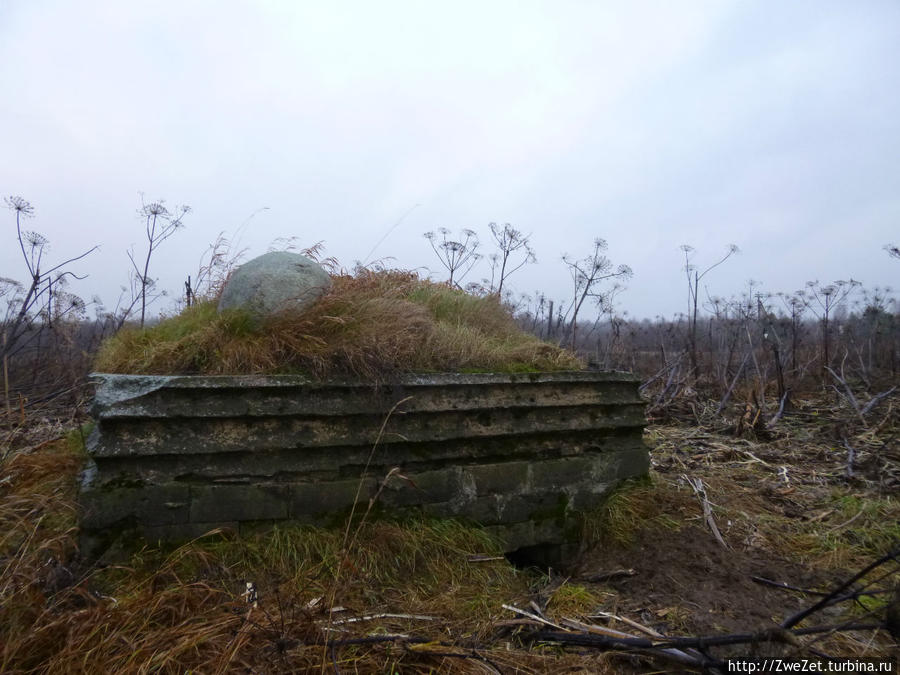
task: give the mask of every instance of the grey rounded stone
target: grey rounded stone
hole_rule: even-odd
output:
[[[331,278],[319,264],[307,257],[294,253],[280,251],[267,253],[251,260],[237,268],[225,285],[218,306],[219,311],[241,308],[250,311],[255,317],[263,317],[284,311],[299,311],[309,306],[331,288]]]

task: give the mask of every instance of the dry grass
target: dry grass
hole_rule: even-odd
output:
[[[763,618],[783,618],[800,604],[816,600],[752,583],[750,573],[822,591],[882,553],[898,538],[900,503],[865,472],[883,465],[900,425],[895,411],[876,435],[862,429],[850,439],[860,452],[856,478],[844,477],[844,459],[825,432],[807,423],[784,423],[768,441],[731,438],[698,426],[653,427],[648,431],[655,467],[650,477],[614,494],[586,527],[599,546],[584,558],[584,574],[563,578],[516,570],[503,559],[474,562],[469,556],[497,556],[497,546],[480,531],[452,522],[367,522],[349,551],[342,531],[289,526],[251,538],[215,533],[176,549],[140,548],[123,566],[85,567],[77,559],[74,484],[82,460],[78,439],[53,441],[0,462],[0,673],[142,672],[318,672],[338,668],[343,672],[488,672],[488,662],[504,672],[650,672],[653,662],[606,653],[533,644],[523,638],[534,626],[512,624],[504,603],[526,608],[535,600],[552,622],[570,618],[600,623],[597,611],[630,618],[672,635],[752,630],[748,617],[732,610],[761,604]],[[839,655],[885,655],[891,647],[887,634],[857,633],[832,635],[815,646]],[[728,550],[720,549],[703,521],[696,497],[680,475],[703,478]],[[390,634],[405,634],[429,641],[346,644],[326,649],[325,640],[377,639]],[[848,608],[852,619],[883,611],[882,595]],[[637,575],[607,582],[591,582],[590,575],[634,566]],[[255,608],[242,596],[247,580],[256,583],[260,597]],[[847,614],[830,613],[819,620],[837,623]],[[612,628],[633,630],[613,619]],[[340,609],[328,612],[330,597]]]
[[[708,486],[708,493],[727,539],[743,547],[761,548],[799,560],[803,564],[833,570],[850,570],[881,554],[900,541],[900,457],[895,449],[900,427],[900,396],[895,396],[882,415],[877,429],[854,424],[850,413],[819,398],[798,399],[792,415],[780,421],[762,440],[749,436],[737,438],[722,432],[723,419],[710,417],[708,425],[672,425],[658,428],[654,441],[658,468],[689,494],[680,476],[701,477]],[[843,438],[855,449],[855,460],[848,475],[848,455]],[[738,405],[731,417],[736,418],[740,413]]]
[[[354,275],[342,274],[333,277],[333,289],[305,312],[275,316],[258,326],[243,312],[217,313],[214,301],[203,302],[146,330],[124,330],[102,346],[95,367],[102,372],[162,374],[255,374],[302,373],[316,378],[345,377],[376,379],[398,372],[489,371],[503,372],[581,369],[582,363],[571,353],[520,331],[507,309],[495,297],[478,298],[440,284],[419,279],[413,272],[363,270]]]
[[[0,660],[0,673],[51,673],[318,672],[322,667],[361,672],[485,672],[482,659],[523,672],[546,672],[570,665],[583,672],[595,672],[600,661],[549,649],[508,648],[492,640],[505,601],[523,605],[540,576],[518,571],[498,555],[497,544],[479,530],[450,521],[370,522],[362,525],[351,551],[345,551],[343,531],[290,526],[248,538],[217,532],[173,550],[143,546],[125,564],[107,567],[83,566],[77,557],[74,485],[83,458],[63,441],[55,441],[30,454],[19,453],[0,465]],[[327,639],[349,640],[400,633],[423,637],[428,644],[348,644],[332,650],[322,646]],[[585,613],[592,598],[568,597],[564,606]],[[257,607],[242,596],[247,580],[255,583],[259,593]],[[485,561],[469,561],[474,556],[491,558]],[[337,608],[329,615],[329,598]]]

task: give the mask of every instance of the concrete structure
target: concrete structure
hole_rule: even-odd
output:
[[[530,374],[444,374],[407,376],[379,387],[355,382],[314,383],[297,376],[244,376],[236,377],[99,375],[94,414],[97,424],[89,443],[90,465],[85,473],[81,494],[83,545],[89,553],[100,551],[122,532],[132,529],[149,539],[177,540],[198,536],[220,525],[245,530],[285,521],[315,524],[342,523],[357,498],[363,507],[384,483],[376,505],[381,514],[460,518],[485,526],[502,540],[507,550],[567,542],[577,536],[577,512],[594,508],[616,482],[648,471],[648,453],[643,444],[644,409],[635,377],[620,373],[566,372]],[[384,478],[397,466],[403,477]]]

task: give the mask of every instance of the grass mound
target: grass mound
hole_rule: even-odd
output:
[[[201,302],[178,315],[142,330],[127,328],[106,342],[99,353],[95,367],[102,372],[148,374],[255,374],[300,373],[320,378],[337,376],[371,378],[402,372],[484,371],[499,372],[543,371],[581,369],[582,363],[570,352],[544,342],[520,330],[508,310],[495,297],[476,297],[443,285],[424,280],[411,272],[362,270],[355,274],[336,275],[330,292],[302,313],[284,313],[257,324],[244,312],[217,313],[215,301]]]

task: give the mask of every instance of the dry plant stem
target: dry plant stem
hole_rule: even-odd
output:
[[[699,478],[693,479],[682,473],[682,478],[691,486],[700,501],[704,515],[705,520],[717,541],[720,545],[726,549],[731,549],[724,540],[716,524],[702,480]]]
[[[781,398],[779,406],[777,411],[773,417],[769,421],[765,426],[770,429],[774,427],[783,415],[786,403],[788,399],[790,394],[790,390],[789,389],[784,392]]]
[[[450,275],[447,284],[451,287],[458,287],[463,278],[468,274],[476,263],[481,259],[482,255],[476,252],[480,243],[474,231],[465,229],[460,232],[466,237],[460,241],[447,240],[447,236],[451,231],[446,228],[439,228],[438,232],[442,235],[441,241],[435,245],[436,236],[433,231],[424,234],[441,263],[448,271]]]
[[[565,633],[561,635],[572,636],[576,645],[579,637],[583,637],[609,643],[613,647],[630,646],[636,651],[646,651],[684,665],[695,666],[703,665],[707,660],[701,655],[690,655],[677,648],[665,647],[658,647],[650,640],[604,627],[591,624],[587,624],[571,619],[566,619],[562,621],[567,628],[579,631],[578,633]],[[568,638],[553,641],[568,642]],[[549,634],[548,630],[543,634]]]
[[[827,596],[828,593],[795,586],[782,582],[776,581],[762,577],[751,575],[750,578],[753,582],[784,590],[792,591],[808,595],[821,596]]]
[[[839,376],[829,367],[825,365],[825,370],[839,383],[841,384],[845,392],[843,395],[853,408],[864,427],[868,427],[858,402],[849,385],[843,377]],[[832,385],[836,392],[841,393],[837,388]]]
[[[739,633],[709,636],[667,637],[655,640],[647,638],[624,635],[620,637],[605,635],[595,630],[576,633],[564,632],[541,631],[530,636],[536,640],[543,640],[589,647],[637,650],[659,650],[668,648],[683,649],[692,648],[703,649],[708,647],[767,642],[779,642],[796,646],[798,636],[831,633],[842,631],[860,631],[877,630],[883,627],[881,623],[856,623],[849,622],[835,626],[816,626],[789,631],[781,628],[773,628],[754,633]],[[705,663],[712,665],[720,662],[712,659]],[[702,665],[694,660],[695,665]]]
[[[536,614],[516,607],[508,604],[503,604],[502,608],[528,618],[538,623],[562,630],[564,630],[562,626],[546,619]]]
[[[506,222],[502,227],[490,222],[489,228],[499,250],[499,254],[492,254],[491,259],[492,263],[491,267],[492,273],[491,290],[501,297],[504,284],[507,278],[526,264],[536,262],[536,258],[529,244],[530,234],[526,236]],[[513,254],[523,249],[524,256],[517,265],[513,262],[514,267],[508,269]],[[495,291],[494,289],[494,278],[496,265],[500,265],[499,276],[499,282]]]
[[[70,258],[42,272],[41,267],[42,260],[48,241],[39,235],[32,233],[34,237],[29,239],[29,233],[25,233],[24,242],[21,227],[21,217],[30,215],[33,211],[29,203],[19,197],[6,200],[8,205],[16,211],[16,230],[21,252],[31,281],[18,309],[13,318],[5,321],[4,338],[0,352],[4,357],[15,354],[25,347],[36,336],[40,336],[40,331],[27,335],[36,318],[44,314],[51,316],[51,302],[53,295],[53,285],[70,276],[77,279],[84,279],[70,271],[58,272],[62,268],[87,256],[99,247],[95,246],[80,255]],[[26,250],[25,241],[29,241],[30,253]]]
[[[765,404],[765,378],[761,370],[758,360],[756,356],[755,349],[750,331],[748,326],[745,327],[749,349],[757,376],[757,381],[759,389],[759,395],[760,399],[758,408],[762,409]]]
[[[331,625],[337,625],[382,619],[383,618],[392,618],[423,621],[436,621],[438,617],[423,615],[394,613],[380,613],[376,614],[336,620],[331,622]]]
[[[856,454],[854,449],[849,443],[845,437],[842,441],[848,452],[846,465],[845,474],[847,478],[852,478],[854,474],[853,468]]]
[[[357,487],[353,505],[349,514],[342,541],[342,555],[338,563],[329,599],[329,616],[326,631],[333,626],[333,607],[343,569],[350,555],[350,550],[354,544],[371,510],[374,500],[370,500],[366,511],[351,538],[350,531],[362,488],[376,450],[384,434],[387,425],[391,417],[398,407],[414,397],[408,396],[394,404],[383,421],[369,454]],[[323,651],[322,672],[324,672],[326,660]]]
[[[718,405],[716,412],[717,415],[721,413],[730,398],[733,391],[745,367],[750,355],[748,352],[744,357],[728,389]]]
[[[677,395],[684,381],[677,379],[680,372],[680,359],[675,361],[671,369],[665,386],[658,395],[654,403],[654,407],[663,407],[673,400]],[[672,388],[672,393],[666,398],[669,392]]]
[[[859,512],[858,512],[848,520],[833,527],[826,531],[826,533],[832,533],[844,528],[849,525],[855,521],[864,513],[861,509]]]
[[[830,593],[796,586],[753,575],[749,576],[753,582],[783,590],[819,597],[825,597],[830,595]],[[880,595],[891,593],[890,588],[870,591],[864,590],[857,591],[833,598],[835,604],[848,600],[856,599],[863,596],[874,597]]]
[[[666,362],[664,366],[651,377],[643,382],[639,387],[639,391],[643,392],[647,387],[672,369],[674,365],[680,362],[684,354],[680,354],[676,359],[674,363],[670,364]]]
[[[627,569],[615,570],[608,572],[604,572],[584,577],[584,580],[593,583],[599,583],[622,577],[629,577],[634,576],[637,574],[634,569]]]
[[[893,409],[893,404],[889,403],[888,409],[884,417],[881,422],[876,425],[873,430],[875,434],[879,434],[887,423],[891,418],[891,414]]]
[[[571,619],[565,619],[561,622],[568,628],[582,631],[593,634],[608,635],[615,637],[628,637],[636,639],[642,638],[593,624],[587,624]],[[659,653],[674,661],[686,664],[705,662],[706,656],[692,648],[685,651],[675,648],[662,648]],[[616,617],[638,630],[661,640],[666,640],[665,636],[650,628],[633,621],[619,617]]]
[[[853,599],[865,595],[871,595],[892,592],[889,590],[877,590],[870,593],[865,590],[870,588],[895,575],[899,570],[889,570],[880,575],[866,581],[859,590],[853,591],[846,594],[835,597],[831,602],[832,605],[849,599]]]
[[[861,415],[864,417],[876,406],[883,400],[892,394],[897,390],[897,386],[893,386],[888,390],[874,396],[861,410]]]
[[[598,612],[590,616],[589,618],[603,618],[624,623],[652,637],[661,638],[665,637],[664,635],[653,629],[628,618],[605,612]]]

